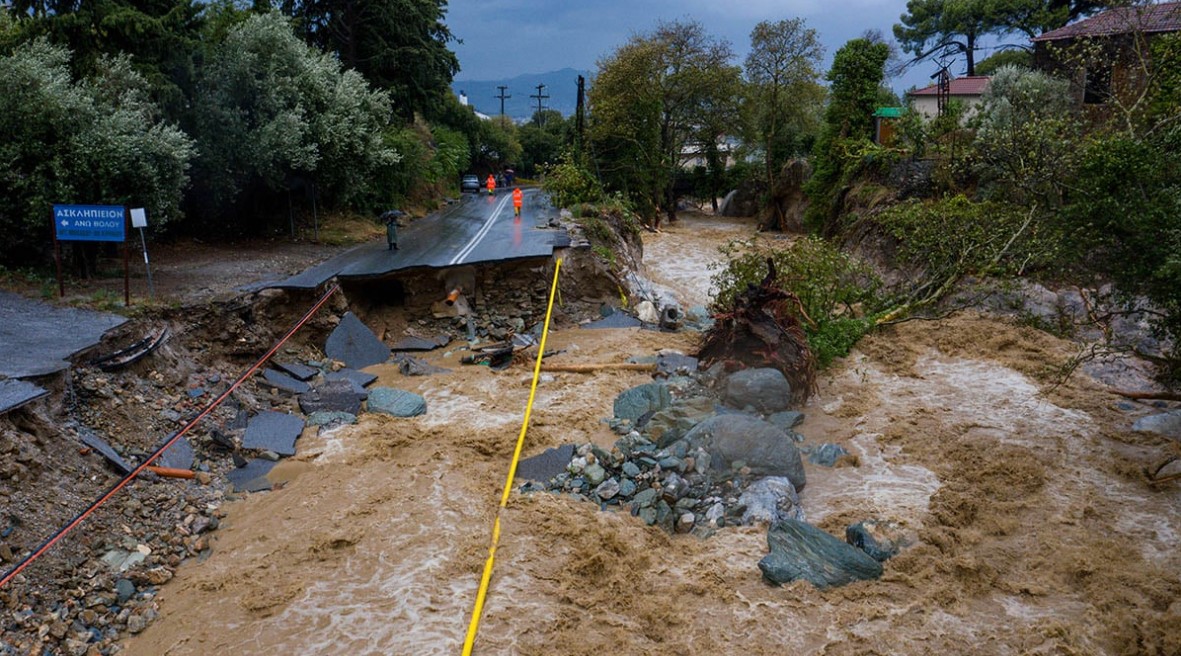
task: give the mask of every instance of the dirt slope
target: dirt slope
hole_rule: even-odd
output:
[[[971,315],[947,320],[904,324],[869,338],[851,357],[824,373],[801,430],[809,443],[840,442],[856,456],[857,465],[830,469],[808,465],[808,486],[800,498],[810,521],[839,536],[848,522],[883,517],[903,523],[918,542],[886,565],[883,579],[821,592],[804,583],[778,588],[763,583],[755,563],[766,551],[763,529],[726,527],[709,539],[668,535],[631,517],[549,494],[512,496],[476,652],[487,654],[1181,654],[1181,485],[1151,489],[1138,473],[1169,446],[1126,430],[1137,413],[1114,410],[1115,399],[1081,376],[1055,389],[1045,374],[1073,351],[1068,344],[1039,332]],[[378,367],[382,382],[426,395],[429,414],[409,421],[367,416],[356,426],[301,440],[300,456],[279,468],[286,487],[232,504],[207,561],[185,566],[158,597],[161,618],[127,645],[128,654],[289,653],[454,654],[460,650],[486,551],[490,525],[529,391],[525,366],[498,373],[439,353],[431,361],[452,371],[425,378],[402,378],[392,368]],[[599,420],[609,415],[614,394],[648,379],[641,373],[548,374],[539,390],[525,455],[567,442],[610,444],[615,438]],[[669,348],[691,350],[693,337],[632,330],[599,331],[565,330],[551,335],[554,362],[606,362]],[[703,269],[684,270],[683,258],[709,259],[722,231],[699,231],[704,219],[690,219],[658,236],[645,235],[648,266],[660,281],[699,294]]]

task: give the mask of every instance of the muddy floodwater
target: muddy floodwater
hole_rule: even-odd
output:
[[[832,469],[806,464],[808,485],[799,496],[808,521],[842,538],[845,525],[867,519],[890,519],[903,524],[915,543],[886,564],[883,578],[822,592],[803,582],[781,587],[765,583],[755,563],[766,553],[765,528],[727,526],[708,538],[668,534],[629,515],[546,493],[513,494],[504,515],[500,548],[475,651],[480,654],[1181,654],[1181,485],[1149,486],[1140,471],[1165,449],[1163,440],[1128,431],[1145,408],[1116,409],[1117,398],[1080,373],[1056,387],[1048,373],[1075,351],[1071,344],[1034,330],[967,313],[942,321],[904,323],[871,335],[846,359],[823,372],[800,429],[808,446],[834,441],[854,455]],[[501,372],[459,364],[459,351],[428,356],[450,372],[408,379],[388,365],[371,368],[384,384],[418,392],[427,398],[428,414],[410,420],[363,415],[357,425],[300,438],[299,452],[272,473],[283,487],[231,503],[207,560],[183,566],[158,595],[160,619],[126,644],[126,654],[459,654],[487,550],[492,522],[528,397],[531,368],[517,365]],[[540,384],[524,456],[566,443],[612,444],[616,438],[603,423],[618,392],[651,379],[642,372],[547,373]],[[693,217],[645,239],[645,259],[652,279],[681,291],[686,306],[708,299],[707,261],[717,259],[716,245],[754,229],[746,222]],[[551,332],[552,363],[606,363],[668,349],[693,351],[693,334],[568,329]]]

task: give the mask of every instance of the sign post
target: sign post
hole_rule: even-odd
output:
[[[71,241],[126,242],[126,212],[124,206],[78,205],[66,205],[54,204],[53,209],[53,217],[59,286],[59,295],[64,297],[64,281],[61,271],[60,241]],[[129,280],[126,244],[124,250],[125,274],[125,304],[129,305]]]
[[[144,261],[146,269],[150,297],[154,297],[154,288],[149,259],[144,229],[147,225],[145,208],[132,208],[130,211],[132,227],[138,228],[140,233]]]

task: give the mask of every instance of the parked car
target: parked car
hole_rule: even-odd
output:
[[[461,186],[461,192],[467,192],[478,193],[480,190],[480,182],[477,176],[473,174],[467,174],[462,177]]]

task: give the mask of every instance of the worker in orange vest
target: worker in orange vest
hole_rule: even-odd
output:
[[[489,196],[493,196],[495,192],[496,182],[494,176],[490,173],[487,179],[486,184]]]
[[[515,215],[519,217],[521,214],[523,199],[523,193],[519,188],[515,188],[512,195]]]

